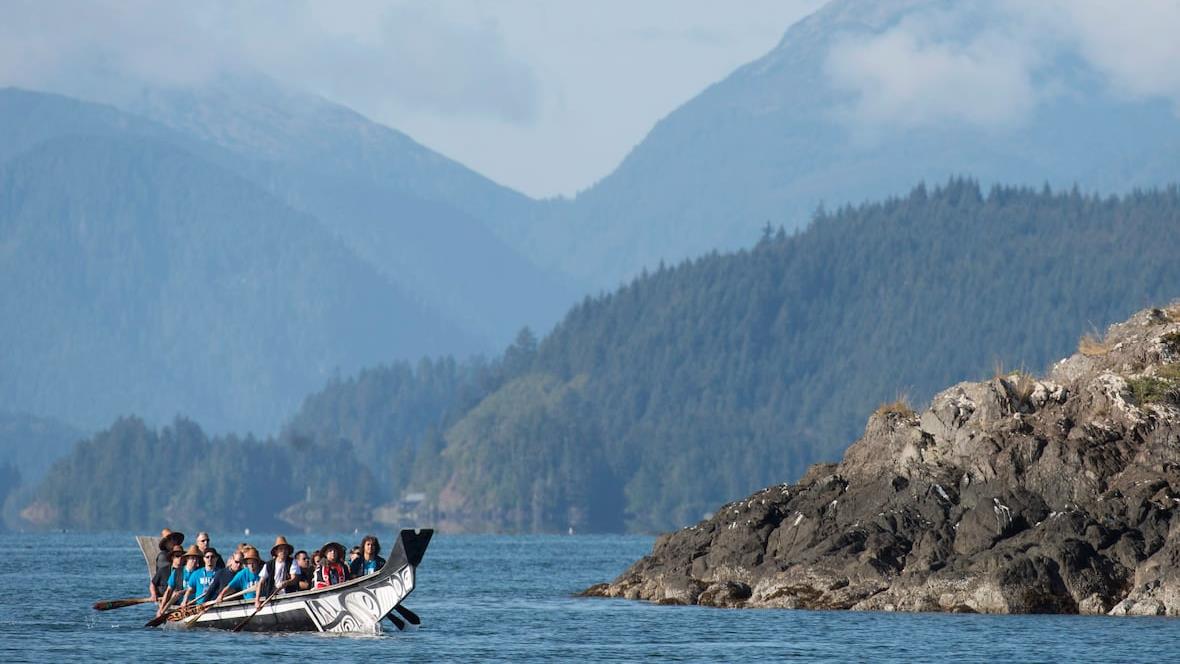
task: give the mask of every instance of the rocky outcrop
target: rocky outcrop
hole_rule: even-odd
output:
[[[718,509],[712,518],[659,538],[651,552],[612,582],[587,589],[586,595],[725,607],[764,607],[1008,613],[1180,614],[1180,307],[1146,310],[1111,328],[1103,340],[1084,339],[1078,353],[1057,363],[1043,380],[1014,371],[980,383],[961,383],[936,395],[924,413],[915,413],[900,403],[878,409],[840,464],[815,465],[798,484],[771,487]]]

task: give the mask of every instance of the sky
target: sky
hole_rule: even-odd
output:
[[[707,0],[431,0],[350,0],[344,3],[313,0],[206,0],[195,3],[167,3],[154,0],[4,0],[0,2],[0,83],[102,100],[117,82],[193,87],[224,72],[253,71],[344,104],[505,185],[535,197],[572,196],[609,174],[655,123],[713,83],[771,50],[791,25],[824,5],[821,0],[747,0],[730,4]],[[862,137],[954,121],[1002,131],[1028,120],[1043,103],[1070,92],[1051,65],[1073,59],[1097,73],[1109,94],[1130,99],[1166,99],[1180,110],[1180,38],[1180,0],[1139,0],[1133,4],[1093,0],[841,0],[853,23],[865,23],[915,4],[924,8],[872,34],[834,34],[822,67],[829,84],[849,101],[832,111]]]
[[[184,4],[133,0],[53,1],[6,0],[0,4],[0,83],[97,99],[115,77],[161,85],[195,86],[224,70],[248,68],[352,108],[505,185],[535,197],[570,196],[606,176],[661,118],[741,65],[771,50],[791,24],[823,5],[820,0],[750,0],[734,3],[694,0],[595,1],[473,0],[316,2],[304,0],[207,1]]]

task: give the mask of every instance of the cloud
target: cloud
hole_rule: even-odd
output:
[[[143,0],[99,0],[92,3],[7,1],[0,10],[0,83],[86,95],[111,85],[192,86],[228,72],[255,71],[282,80],[296,80],[309,89],[370,103],[449,115],[480,115],[515,124],[535,122],[540,102],[537,79],[529,65],[512,54],[496,23],[449,12],[440,4],[361,2],[339,7],[326,3],[265,0],[244,3],[225,0],[174,5]]]
[[[833,89],[842,97],[835,112],[858,130],[907,129],[936,125],[957,124],[993,129],[1009,128],[1027,121],[1041,103],[1066,92],[1080,92],[1083,98],[1097,93],[1136,99],[1167,98],[1180,110],[1180,40],[1173,33],[1180,21],[1180,3],[1165,0],[1115,4],[1098,0],[1049,0],[1034,3],[1008,0],[976,1],[954,3],[922,2],[885,30],[849,32],[839,35],[826,55],[824,70]],[[1100,89],[1070,89],[1070,62],[1097,74]]]
[[[1056,10],[1056,17],[1042,7],[1040,17],[1047,23],[1055,19],[1062,24],[1065,33],[1085,60],[1104,77],[1112,93],[1134,98],[1167,98],[1180,108],[1180,41],[1176,34],[1180,21],[1180,3],[1170,0],[1143,0],[1133,3],[1114,3],[1091,0],[1056,1],[1048,5]]]
[[[1020,122],[1037,105],[1039,94],[1032,72],[1041,55],[1022,41],[1020,31],[1013,31],[1010,25],[978,26],[978,15],[929,10],[908,16],[891,28],[876,34],[846,34],[837,38],[827,57],[825,69],[833,88],[850,96],[840,110],[846,117],[864,126],[905,128],[958,122],[985,127],[1006,127]]]

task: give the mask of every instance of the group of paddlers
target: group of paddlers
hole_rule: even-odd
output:
[[[194,607],[231,598],[254,600],[256,608],[273,595],[326,587],[379,571],[386,561],[380,555],[380,543],[374,535],[367,535],[348,555],[343,545],[333,540],[311,554],[304,550],[296,551],[281,534],[276,539],[268,560],[262,560],[256,547],[243,542],[237,546],[227,560],[211,545],[208,532],[199,533],[195,543],[185,549],[183,533],[164,529],[161,534],[155,572],[149,590],[152,601],[157,603],[157,616],[178,608]]]

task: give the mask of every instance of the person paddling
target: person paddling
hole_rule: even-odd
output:
[[[218,573],[216,562],[220,557],[214,548],[208,547],[201,554],[204,566],[190,574],[186,586],[185,593],[181,602],[182,606],[189,604],[191,596],[195,605],[200,605],[213,596],[209,591]]]
[[[253,600],[256,595],[259,572],[262,567],[262,561],[256,548],[247,545],[241,553],[244,568],[238,571],[230,581],[220,592],[218,601],[222,600],[224,596],[232,592],[247,591],[242,595],[242,600]]]
[[[158,599],[158,605],[157,616],[161,615],[183,589],[183,565],[184,549],[179,545],[175,545],[170,552],[170,558],[171,562],[169,567],[158,570],[152,581],[152,599]]]
[[[345,552],[344,546],[336,542],[330,542],[322,548],[323,558],[315,576],[315,589],[323,588],[343,582],[349,579],[348,569],[343,563]]]
[[[183,557],[184,563],[182,578],[181,589],[187,587],[190,576],[201,568],[203,555],[199,547],[195,543],[188,548]]]
[[[207,592],[208,598],[216,598],[225,587],[243,567],[240,552],[235,551],[227,563],[225,568],[218,570]]]
[[[279,593],[286,592],[281,587],[291,579],[293,563],[291,559],[293,549],[284,536],[278,535],[271,550],[271,559],[266,562],[259,575],[259,592],[255,599],[256,609],[260,606],[264,599],[272,594],[275,590],[276,586],[280,588]]]
[[[380,545],[377,537],[371,534],[364,537],[361,544],[361,556],[352,562],[350,571],[353,578],[374,573],[380,570],[385,564],[385,559],[379,555],[380,551]]]

